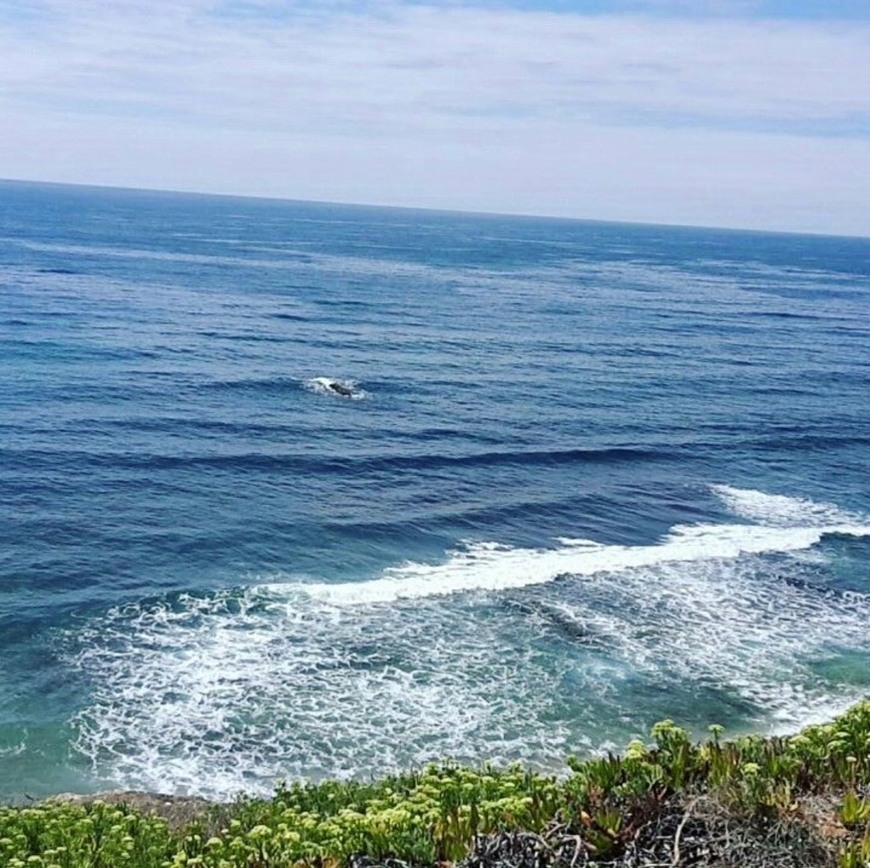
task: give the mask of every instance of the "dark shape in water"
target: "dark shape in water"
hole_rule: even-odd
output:
[[[339,395],[343,397],[352,397],[354,393],[352,389],[336,381],[331,381],[327,384],[327,388]]]

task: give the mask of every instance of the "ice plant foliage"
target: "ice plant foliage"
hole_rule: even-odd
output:
[[[785,738],[744,737],[723,741],[721,727],[713,727],[706,743],[694,744],[684,730],[668,720],[653,726],[651,743],[633,741],[623,755],[568,761],[571,774],[556,779],[518,767],[473,769],[446,763],[378,781],[281,785],[271,800],[244,799],[218,807],[184,828],[172,830],[162,818],[98,801],[88,805],[48,803],[26,808],[0,807],[0,865],[12,868],[153,868],[276,868],[280,866],[372,866],[388,862],[419,866],[459,863],[478,868],[510,856],[516,864],[638,866],[660,864],[765,864],[762,849],[772,845],[773,831],[797,854],[789,864],[858,868],[870,867],[870,701],[863,702],[833,721]],[[807,809],[809,804],[833,806],[822,820]],[[730,855],[726,847],[745,847]]]

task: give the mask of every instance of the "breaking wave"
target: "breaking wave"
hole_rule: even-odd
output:
[[[518,548],[490,543],[464,544],[439,564],[405,563],[367,581],[330,584],[287,575],[206,596],[187,595],[114,609],[71,638],[69,655],[91,682],[91,704],[75,720],[78,750],[90,758],[98,775],[120,786],[228,797],[242,791],[269,791],[278,777],[365,776],[448,756],[466,760],[519,760],[552,768],[568,753],[621,742],[672,710],[673,686],[707,697],[707,723],[727,717],[778,728],[826,716],[853,700],[855,691],[827,675],[823,663],[842,652],[869,653],[870,597],[834,592],[826,582],[825,538],[870,536],[870,520],[832,505],[718,485],[713,489],[736,521],[676,527],[655,545],[607,546],[588,540],[562,539],[551,549]]]

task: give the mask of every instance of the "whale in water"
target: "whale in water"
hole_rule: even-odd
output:
[[[337,381],[331,381],[326,384],[326,387],[335,393],[344,397],[350,397],[354,394],[353,390]]]
[[[308,386],[317,392],[330,394],[349,399],[357,399],[365,396],[365,393],[359,390],[354,382],[349,380],[341,380],[329,377],[316,377],[308,382]]]

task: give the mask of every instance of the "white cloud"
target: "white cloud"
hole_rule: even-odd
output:
[[[337,4],[265,14],[220,15],[204,0],[144,4],[136,0],[51,0],[37,24],[0,25],[0,109],[7,121],[0,135],[0,175],[375,202],[630,219],[869,233],[870,147],[870,25],[722,19],[686,20],[631,16],[587,17],[571,14],[383,3],[363,9]]]

